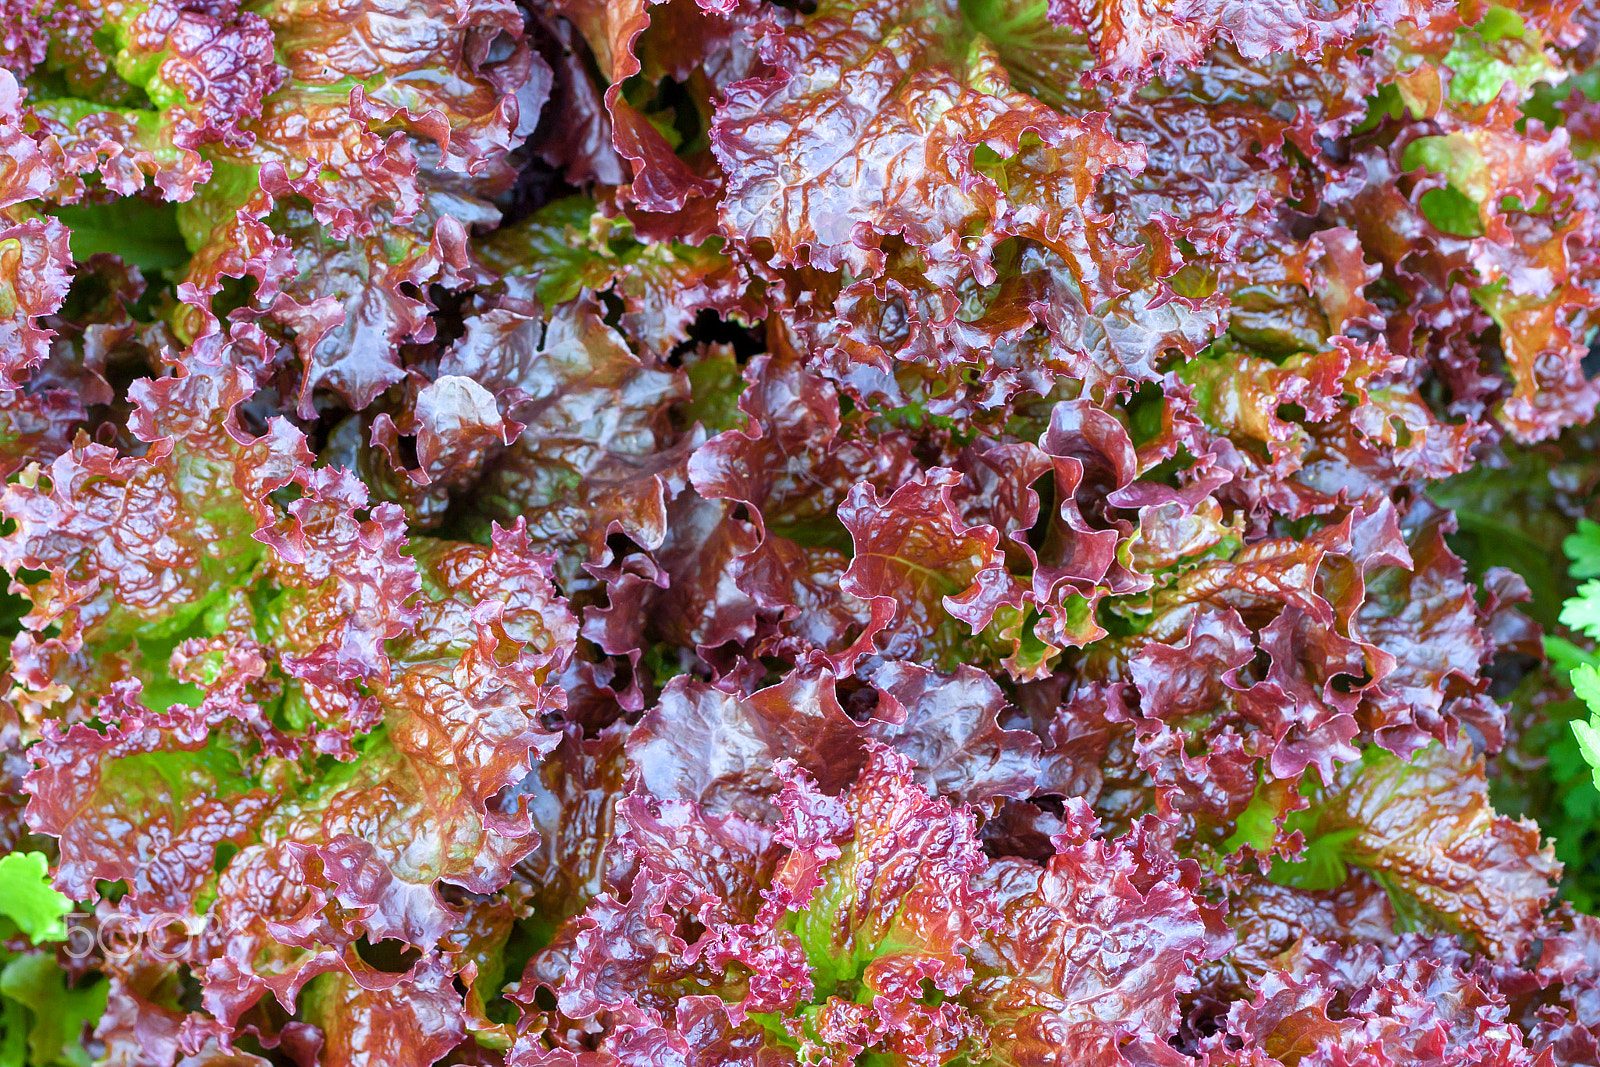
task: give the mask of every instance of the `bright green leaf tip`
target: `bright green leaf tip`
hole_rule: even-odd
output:
[[[1585,663],[1578,666],[1571,673],[1571,683],[1578,696],[1583,699],[1591,713],[1590,721],[1576,720],[1571,725],[1581,753],[1590,767],[1597,787],[1600,788],[1600,671],[1590,664]]]
[[[65,916],[72,910],[73,902],[53,888],[49,882],[47,856],[34,852],[11,852],[0,857],[0,913],[13,921],[20,930],[36,943],[64,939],[67,935]]]
[[[1591,637],[1600,638],[1600,580],[1591,580],[1579,588],[1577,595],[1565,603],[1560,615],[1560,622]]]

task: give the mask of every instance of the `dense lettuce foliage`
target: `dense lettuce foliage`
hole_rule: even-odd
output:
[[[0,0],[0,553],[10,654],[0,707],[0,1064],[332,1067],[1258,1067],[1595,1064],[1600,1056],[1600,924],[1571,907],[1593,902],[1593,872],[1566,883],[1549,838],[1513,808],[1593,831],[1561,846],[1573,864],[1600,863],[1600,795],[1552,795],[1550,781],[1587,786],[1566,680],[1600,618],[1571,607],[1550,667],[1540,640],[1572,590],[1559,550],[1600,480],[1589,350],[1600,324],[1600,14],[1595,3],[1407,0],[527,0]],[[1600,574],[1600,527],[1573,540],[1578,579]]]

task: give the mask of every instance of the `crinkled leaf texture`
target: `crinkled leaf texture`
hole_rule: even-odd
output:
[[[0,628],[11,652],[0,681],[0,1062],[361,1067],[1327,1067],[1600,1063],[1600,930],[1556,898],[1561,871],[1541,830],[1509,813],[1545,763],[1583,790],[1599,736],[1539,664],[1541,618],[1580,696],[1598,701],[1583,639],[1600,634],[1600,585],[1570,593],[1544,558],[1566,539],[1581,581],[1600,571],[1592,511],[1595,311],[1600,305],[1600,113],[1593,5],[1522,2],[1147,0],[458,0],[0,0]]]

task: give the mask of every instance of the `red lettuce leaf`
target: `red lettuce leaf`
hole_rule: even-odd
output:
[[[1178,1064],[1185,1060],[1166,1043],[1178,1028],[1178,996],[1194,987],[1194,964],[1207,953],[1208,939],[1198,906],[1183,885],[1157,878],[1133,848],[1083,837],[1079,823],[1076,832],[1057,839],[1057,852],[1044,868],[1019,859],[1001,859],[991,866],[986,881],[1000,908],[1001,924],[982,938],[974,957],[975,983],[970,997],[978,1014],[989,1026],[994,1061],[1009,1064],[1072,1062],[1112,1065],[1133,1062]]]

